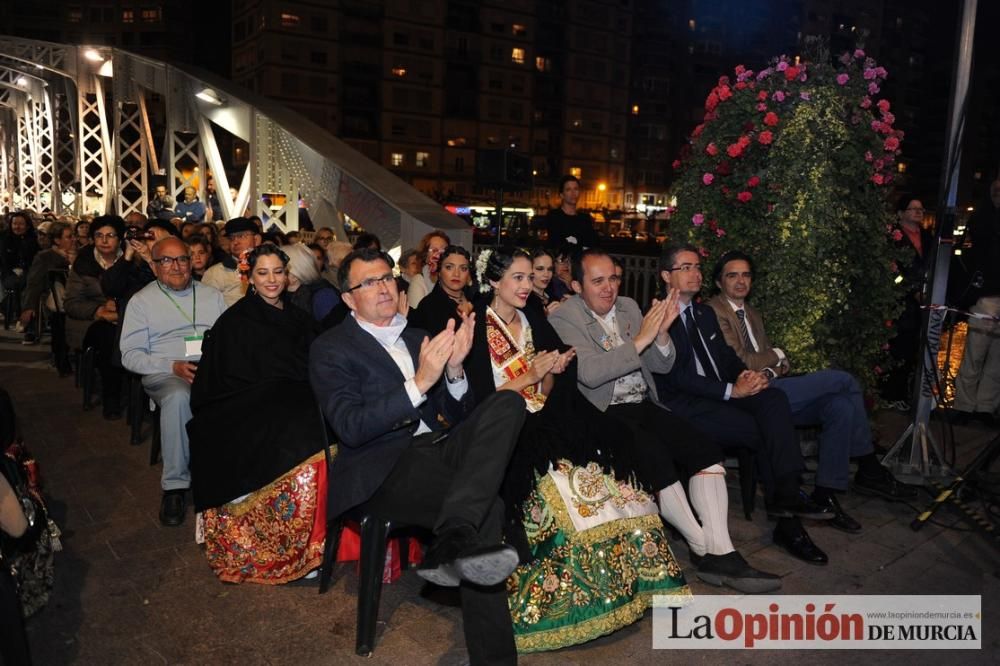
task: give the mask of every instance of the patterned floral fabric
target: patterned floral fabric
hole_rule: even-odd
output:
[[[652,595],[670,595],[673,603],[683,602],[691,596],[683,574],[672,554],[652,497],[628,484],[603,473],[595,463],[582,467],[563,461],[539,480],[526,504],[524,525],[534,560],[518,568],[507,581],[509,603],[518,651],[523,653],[555,649],[585,642],[615,631],[639,619],[652,604]]]
[[[523,341],[523,350],[502,320],[489,306],[486,311],[487,337],[492,366],[494,370],[495,383],[499,386],[528,372],[535,353],[532,335],[523,314],[517,311],[516,316],[521,318]],[[524,398],[529,412],[538,412],[544,407],[546,396],[540,392],[540,383],[523,388],[519,393]]]
[[[268,485],[242,499],[203,512],[205,549],[209,564],[221,580],[234,583],[247,582],[266,584],[281,584],[300,578],[321,564],[326,528],[326,463],[321,451]]]

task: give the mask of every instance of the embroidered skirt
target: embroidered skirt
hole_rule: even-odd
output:
[[[321,564],[326,530],[326,500],[327,482],[325,455],[321,451],[266,486],[236,502],[203,511],[205,551],[210,566],[221,580],[234,583],[247,582],[266,584],[280,584],[299,579]]]
[[[574,466],[564,461],[539,479],[524,508],[524,526],[534,560],[519,567],[507,581],[508,598],[518,651],[523,653],[555,649],[582,643],[613,632],[639,619],[652,604],[652,595],[670,595],[673,603],[686,601],[691,595],[683,574],[670,550],[653,497],[602,472],[598,465]]]

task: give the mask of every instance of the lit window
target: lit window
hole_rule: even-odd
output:
[[[395,167],[403,166],[404,162],[404,155],[401,153],[397,153],[393,152],[395,153],[391,153],[391,165]]]
[[[428,165],[429,157],[429,153],[425,152],[417,152],[415,158],[415,165],[418,167],[424,167]]]
[[[122,12],[122,23],[134,23],[134,10],[130,9],[123,9]]]
[[[405,77],[407,72],[406,68],[402,67],[394,67],[391,71],[392,75],[398,77]]]
[[[161,18],[161,10],[158,8],[145,8],[141,10],[141,17],[143,22],[149,23],[158,22]]]
[[[516,47],[511,50],[511,62],[518,64],[524,64],[525,60],[525,49]]]
[[[688,24],[689,30],[694,31],[696,28],[696,23],[695,19],[689,19]]]
[[[447,145],[450,147],[457,147],[466,145],[466,138],[462,137],[451,138],[447,139]]]
[[[540,57],[536,57],[535,64],[536,69],[541,72],[547,72],[551,70],[551,60],[548,58],[542,57],[538,56]]]
[[[569,170],[570,175],[574,176],[576,178],[582,178],[582,169],[579,167],[571,167]]]
[[[640,110],[640,108],[638,104],[634,104],[631,109],[631,113],[634,115],[638,115]]]
[[[897,165],[897,169],[898,173],[906,173],[907,169],[907,164],[904,162],[899,162]]]
[[[526,35],[527,31],[526,26],[521,24],[512,24],[512,34],[517,37],[522,37]]]
[[[582,120],[578,119],[574,119],[572,122],[572,127],[574,128],[578,128],[582,127]]]
[[[298,15],[287,13],[281,13],[281,25],[284,27],[297,27],[300,22],[300,18]]]

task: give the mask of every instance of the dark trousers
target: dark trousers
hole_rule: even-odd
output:
[[[756,452],[758,472],[767,491],[797,492],[798,477],[804,466],[788,399],[783,392],[775,388],[768,388],[753,396],[725,401],[686,395],[672,397],[667,404],[672,411],[709,435],[723,448],[749,448]]]
[[[720,447],[708,436],[689,423],[649,400],[638,403],[612,405],[605,411],[609,433],[601,439],[610,446],[628,449],[628,457],[642,472],[643,477],[648,479],[654,490],[659,491],[712,465],[723,462],[724,456]]]
[[[460,523],[472,524],[485,544],[500,543],[504,510],[498,491],[526,414],[524,400],[512,391],[498,391],[480,404],[469,416],[450,431],[446,439],[439,440],[443,433],[434,432],[416,437],[367,505],[374,514],[411,525],[433,528],[435,532]],[[504,584],[484,587],[463,582],[460,589],[466,643],[472,664],[516,663],[516,651]]]
[[[117,340],[117,333],[115,325],[102,320],[91,324],[88,328],[83,341],[84,348],[92,346],[96,351],[96,365],[102,381],[102,399],[104,412],[119,411],[121,400],[122,369],[112,363],[113,350]]]
[[[21,605],[15,583],[6,562],[0,562],[0,663],[12,666],[31,665],[30,651],[24,626]]]

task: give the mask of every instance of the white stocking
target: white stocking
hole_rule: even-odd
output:
[[[702,527],[694,517],[681,483],[679,481],[657,492],[661,514],[667,522],[676,528],[686,540],[692,552],[700,556],[706,554],[706,537]]]
[[[728,494],[724,479],[725,471],[721,465],[715,464],[699,472],[690,479],[689,488],[691,502],[701,519],[708,553],[715,555],[726,554],[734,550],[728,530],[727,516]]]

